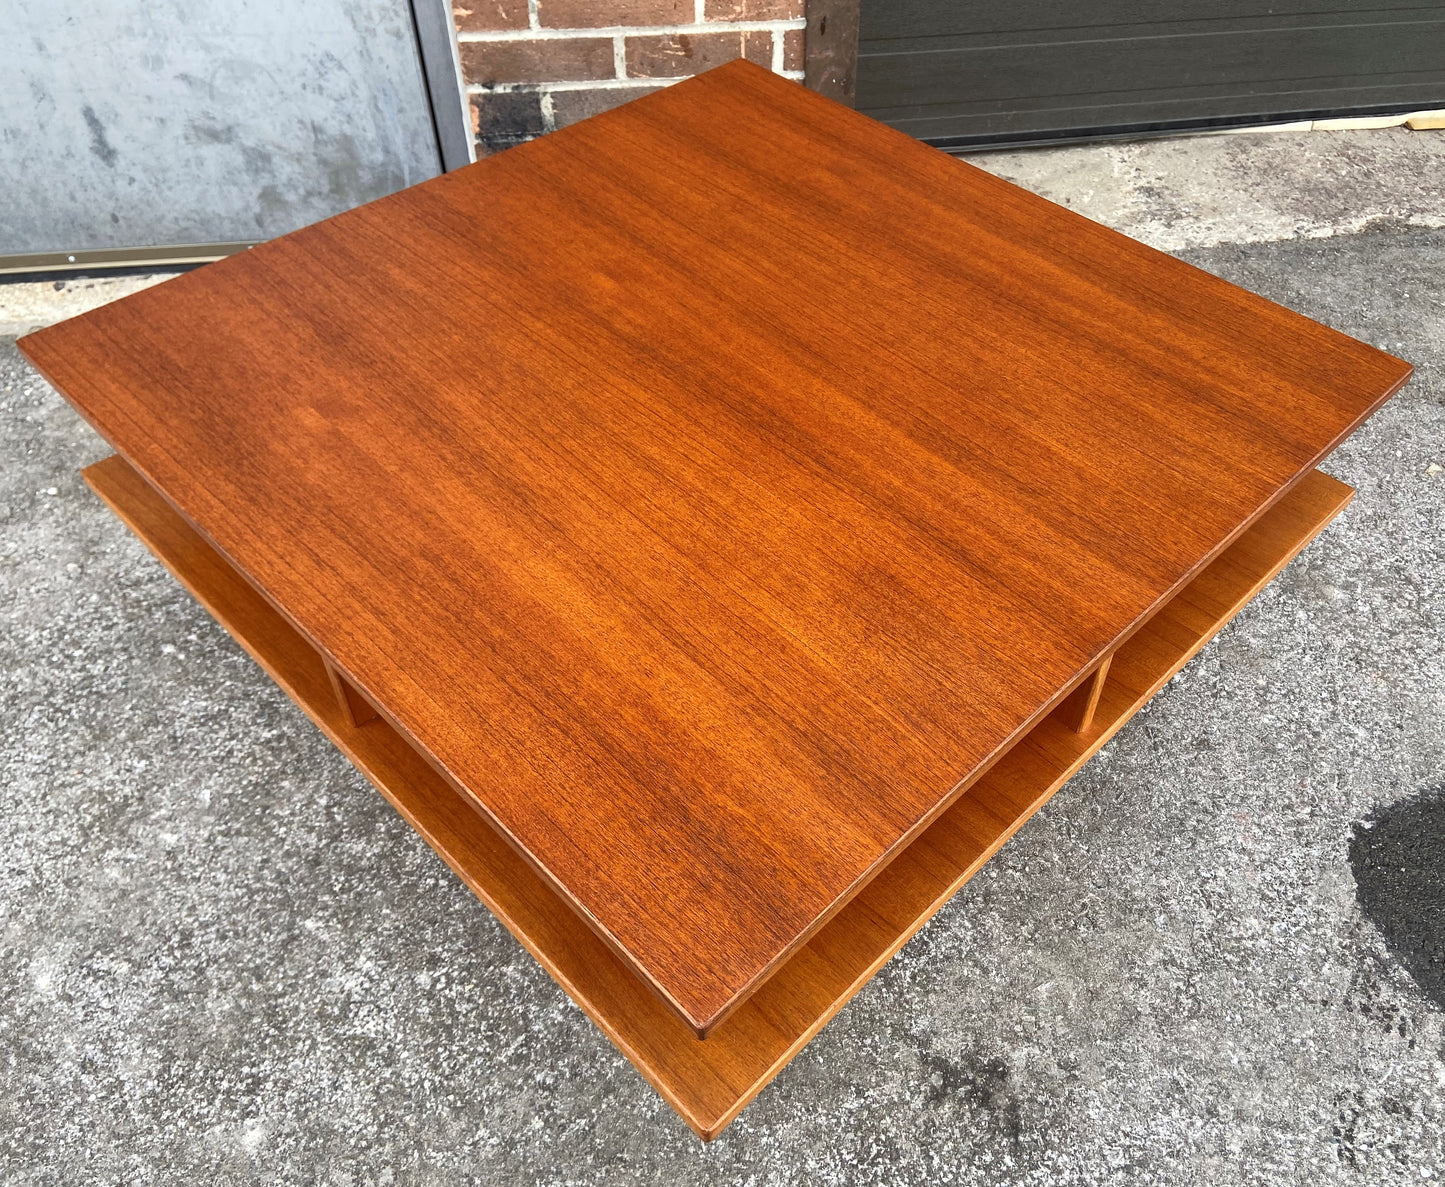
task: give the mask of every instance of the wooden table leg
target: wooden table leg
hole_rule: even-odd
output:
[[[1060,721],[1076,733],[1084,734],[1091,728],[1112,660],[1112,653],[1105,656],[1098,666],[1054,711]]]

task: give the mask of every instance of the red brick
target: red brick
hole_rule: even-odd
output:
[[[691,24],[695,15],[693,0],[538,0],[539,22],[546,27],[560,29],[650,25]]]
[[[784,50],[783,55],[783,70],[800,71],[804,69],[805,51],[804,29],[792,29],[784,32],[783,37]]]
[[[478,42],[461,42],[460,49],[463,76],[468,84],[531,83],[608,79],[616,75],[612,38],[559,38],[555,39]]]
[[[528,9],[527,0],[454,0],[452,10],[456,27],[459,31],[468,32],[519,29],[526,28],[528,24]]]
[[[561,128],[622,105],[627,102],[659,90],[657,86],[642,86],[634,88],[611,88],[588,90],[555,91],[550,94],[555,127]]]
[[[698,73],[743,56],[760,66],[771,67],[772,35],[767,32],[717,32],[719,33],[650,35],[626,38],[626,63],[629,76],[640,78],[684,77]]]
[[[706,20],[754,20],[799,19],[805,16],[805,0],[706,0],[705,13]]]

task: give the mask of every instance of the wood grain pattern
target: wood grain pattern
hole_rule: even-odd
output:
[[[1051,716],[1028,735],[789,960],[776,975],[706,1040],[701,1040],[662,1004],[475,811],[470,800],[453,789],[397,733],[381,724],[355,728],[333,695],[322,661],[301,636],[120,458],[113,457],[85,470],[87,481],[412,824],[703,1138],[714,1138],[876,971],[1105,741],[1347,503],[1351,489],[1322,474],[1312,473],[1208,567],[1121,649],[1105,687],[1094,733],[1084,738]]]
[[[1127,636],[1406,379],[1406,364],[1164,256],[746,64],[735,64],[29,336],[21,347],[87,418],[487,817],[544,880],[700,1035],[717,1026],[1038,720],[1091,664]]]

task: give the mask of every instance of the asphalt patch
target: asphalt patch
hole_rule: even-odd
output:
[[[1426,995],[1439,1007],[1445,1010],[1445,785],[1383,808],[1370,819],[1354,825],[1349,852],[1361,909],[1380,931],[1391,954],[1405,967]]]

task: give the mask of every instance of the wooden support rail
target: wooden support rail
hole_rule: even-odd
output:
[[[1112,660],[1112,654],[1107,654],[1099,664],[1054,711],[1054,715],[1073,732],[1081,734],[1087,733],[1091,728]]]
[[[380,716],[376,709],[336,668],[329,660],[322,656],[322,661],[339,704],[348,722],[355,727],[379,720]]]

